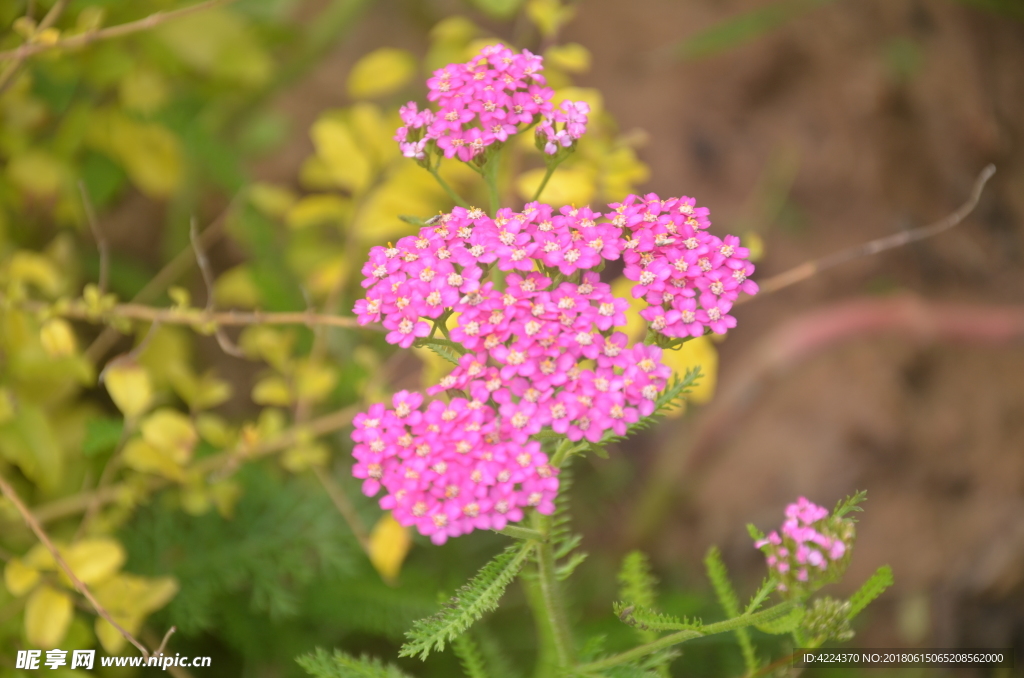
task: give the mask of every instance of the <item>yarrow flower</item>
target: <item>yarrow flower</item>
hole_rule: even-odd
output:
[[[663,199],[653,193],[640,197],[631,194],[624,201],[609,206],[614,210],[612,222],[624,229],[623,246],[624,276],[637,282],[633,289],[633,297],[645,299],[650,306],[642,314],[653,330],[670,338],[696,337],[710,331],[721,335],[736,326],[736,319],[728,313],[741,292],[756,294],[759,286],[750,279],[755,267],[749,261],[749,250],[741,246],[737,236],[728,235],[723,239],[709,233],[709,209],[695,206],[694,199],[687,197]]]
[[[630,196],[606,216],[589,208],[529,203],[519,213],[504,207],[491,218],[480,209],[458,207],[433,219],[416,234],[372,249],[362,270],[366,295],[354,308],[360,324],[382,322],[388,342],[407,348],[434,332],[454,314],[449,340],[461,355],[456,368],[426,393],[450,397],[450,403],[434,400],[421,412],[422,396],[404,394],[388,412],[379,405],[356,421],[356,476],[364,479],[364,492],[371,496],[386,488],[381,507],[394,510],[396,519],[439,542],[475,529],[499,526],[521,519],[524,506],[546,512],[557,489],[556,473],[534,436],[546,428],[573,441],[601,442],[609,437],[625,435],[630,425],[653,413],[672,371],[661,362],[662,349],[652,344],[630,345],[623,328],[629,301],[615,297],[594,269],[623,255],[637,283],[633,293],[654,302],[643,314],[653,330],[672,337],[674,328],[689,324],[694,335],[725,320],[702,315],[713,305],[702,296],[735,298],[734,290],[757,291],[734,276],[718,288],[726,270],[753,271],[736,239],[719,240],[705,233],[707,210],[694,209],[692,199],[660,199]],[[712,265],[695,276],[675,277],[670,251],[675,238],[698,239],[699,248],[683,242],[681,251],[705,257]],[[507,477],[492,465],[514,458],[519,470]],[[486,278],[494,268],[506,272],[502,289]],[[402,115],[421,123],[430,118],[407,106]],[[684,300],[675,305],[666,285]]]
[[[855,533],[854,522],[848,518],[830,515],[828,510],[800,497],[796,502],[786,507],[786,519],[779,531],[773,531],[764,538],[755,542],[755,547],[765,552],[767,565],[779,582],[777,590],[794,595],[812,591],[840,576],[848,564]]]
[[[476,399],[452,398],[448,403],[435,399],[422,408],[423,396],[402,390],[393,397],[391,410],[378,403],[354,419],[354,476],[363,479],[363,493],[371,497],[385,490],[380,506],[391,511],[400,525],[414,526],[436,545],[476,529],[502,529],[507,523],[522,520],[524,508],[532,507],[544,514],[552,514],[558,487],[557,471],[549,463],[538,442],[514,443],[508,430],[509,422],[497,416],[493,408]]]
[[[403,125],[396,130],[395,138],[405,156],[425,163],[428,154],[435,149],[446,157],[468,162],[479,157],[484,150],[496,143],[502,143],[525,127],[537,123],[538,144],[552,156],[561,148],[568,148],[586,132],[588,108],[587,103],[566,101],[556,110],[551,102],[555,91],[548,87],[542,74],[543,58],[526,50],[516,53],[501,44],[485,46],[476,57],[463,64],[450,64],[434,72],[433,77],[427,80],[428,92],[427,99],[437,105],[437,110],[419,110],[416,102],[410,102],[400,110]]]

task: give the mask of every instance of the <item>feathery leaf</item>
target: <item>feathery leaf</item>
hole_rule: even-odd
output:
[[[296,661],[305,671],[316,678],[408,678],[408,675],[393,665],[389,664],[385,665],[378,659],[373,659],[366,657],[357,658],[337,650],[331,655],[321,648],[317,648],[315,652],[298,657]]]
[[[728,572],[717,547],[711,547],[705,559],[705,564],[708,576],[711,581],[720,604],[729,618],[734,618],[740,615],[739,601],[729,578]],[[735,632],[748,674],[755,671],[758,663],[749,634],[745,628],[737,628]]]
[[[833,512],[833,516],[837,518],[844,517],[847,513],[854,512],[861,512],[864,510],[858,505],[867,499],[867,490],[861,490],[851,496],[844,499],[837,503],[836,507]]]
[[[660,613],[649,608],[634,604],[619,601],[613,604],[613,608],[616,614],[622,622],[641,630],[655,632],[689,630],[700,631],[703,625],[700,619],[679,618],[673,615]]]
[[[534,547],[534,543],[527,541],[510,546],[486,565],[465,585],[450,600],[440,612],[414,623],[413,628],[405,634],[410,640],[402,646],[399,656],[418,656],[424,661],[431,650],[442,651],[447,641],[453,640],[487,612],[495,609],[506,588],[511,582]]]
[[[452,642],[452,648],[462,665],[467,678],[488,678],[488,675],[483,657],[478,647],[469,634],[464,633],[455,637]]]
[[[655,604],[657,579],[651,574],[649,561],[645,554],[639,551],[632,551],[624,558],[618,577],[620,585],[620,598],[625,601],[638,606],[648,608],[653,608]]]
[[[865,582],[849,599],[850,607],[847,619],[852,619],[859,613],[871,602],[879,596],[894,583],[891,566],[886,565],[879,568]]]

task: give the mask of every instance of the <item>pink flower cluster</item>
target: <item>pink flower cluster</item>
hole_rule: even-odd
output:
[[[451,64],[440,69],[427,81],[428,97],[439,109],[419,111],[415,102],[410,102],[400,110],[403,125],[396,132],[395,139],[406,157],[423,161],[432,149],[438,149],[448,158],[456,157],[467,163],[493,144],[504,142],[520,130],[520,126],[538,123],[538,134],[543,135],[547,152],[552,155],[561,147],[568,147],[586,131],[588,107],[585,103],[567,101],[556,111],[551,100],[555,92],[544,84],[542,57],[525,50],[515,53],[503,45],[491,45],[483,48],[478,56],[463,64]]]
[[[507,425],[505,434],[517,444],[524,444],[545,426],[573,441],[598,442],[608,434],[625,435],[628,425],[654,412],[658,395],[662,392],[672,371],[661,363],[661,348],[639,344],[627,348],[627,336],[612,329],[625,323],[626,301],[612,296],[609,285],[599,282],[597,273],[585,273],[581,283],[564,282],[553,288],[551,280],[538,273],[508,275],[506,291],[498,292],[489,281],[460,308],[459,324],[451,332],[452,339],[469,349],[455,370],[429,391],[433,393],[455,389],[481,401],[494,402]]]
[[[736,319],[728,314],[740,292],[755,294],[758,290],[756,283],[749,279],[755,268],[748,260],[750,250],[740,246],[739,238],[728,234],[723,240],[709,233],[709,209],[695,206],[695,201],[688,197],[661,199],[654,193],[641,197],[630,195],[621,203],[609,205],[614,211],[613,223],[626,230],[622,246],[626,277],[637,282],[633,289],[633,297],[645,299],[650,306],[641,313],[653,330],[672,338],[697,337],[709,330],[721,335],[736,325]]]
[[[559,486],[555,471],[537,442],[514,443],[506,430],[507,424],[491,407],[476,399],[453,398],[447,403],[437,399],[422,407],[423,395],[402,391],[393,396],[392,410],[379,403],[354,418],[354,477],[365,479],[362,492],[371,497],[384,488],[387,494],[379,501],[382,508],[391,510],[400,525],[414,526],[436,544],[477,529],[502,529],[507,523],[520,521],[527,506],[549,515]]]
[[[799,591],[816,587],[834,579],[844,570],[848,561],[854,533],[853,520],[829,517],[828,510],[800,497],[797,502],[787,506],[785,513],[786,519],[779,531],[773,531],[765,538],[755,542],[755,547],[765,552],[768,566],[779,581],[778,590],[783,591]]]

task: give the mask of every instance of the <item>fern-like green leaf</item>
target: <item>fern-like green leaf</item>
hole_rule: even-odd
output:
[[[739,602],[729,577],[727,569],[717,548],[712,546],[705,559],[705,564],[708,576],[711,581],[719,602],[726,614],[730,618],[738,617],[740,613]],[[745,628],[737,628],[735,632],[748,673],[755,671],[758,663],[749,634]]]
[[[555,571],[555,575],[558,581],[563,581],[569,578],[580,564],[585,561],[588,556],[587,552],[576,552],[571,554],[567,561],[556,566]]]
[[[894,583],[893,573],[890,566],[886,565],[879,568],[849,599],[850,609],[847,618],[852,620],[859,613],[871,602],[879,596]]]
[[[847,513],[856,512],[861,512],[864,510],[858,505],[867,499],[867,490],[862,490],[838,502],[836,507],[833,512],[833,516],[837,518],[843,518]]]
[[[658,612],[646,607],[620,601],[613,604],[613,608],[616,614],[622,622],[641,630],[657,632],[687,630],[700,631],[703,625],[702,620],[681,618],[675,616]]]
[[[752,540],[756,542],[761,540],[765,538],[764,533],[760,530],[752,523],[747,523],[747,530]]]
[[[782,635],[790,633],[799,627],[800,623],[805,614],[804,608],[794,607],[786,614],[778,618],[769,620],[755,626],[759,630],[765,633],[776,635]]]
[[[416,341],[415,345],[419,347],[425,347],[448,362],[457,365],[459,364],[459,360],[466,350],[454,342],[441,338],[434,337],[432,338],[421,338]]]
[[[399,656],[418,656],[424,661],[431,650],[442,651],[446,643],[462,633],[487,612],[495,609],[506,588],[511,582],[534,547],[533,542],[522,542],[509,547],[486,565],[464,586],[449,601],[440,612],[430,617],[417,621],[406,635],[410,640],[402,646]]]
[[[298,657],[296,661],[307,673],[316,678],[409,678],[407,674],[391,664],[386,665],[379,660],[366,657],[358,658],[336,650],[333,655],[318,647],[315,652]]]
[[[771,592],[776,588],[777,584],[776,580],[772,577],[768,577],[763,580],[761,585],[750,601],[744,613],[751,614],[757,611]]]
[[[462,665],[467,678],[488,678],[488,674],[484,660],[479,648],[469,634],[464,633],[456,636],[452,642],[452,648]]]
[[[729,577],[727,569],[721,557],[720,551],[716,547],[712,547],[705,558],[705,566],[718,600],[727,617],[735,617],[740,615],[739,602]]]
[[[657,580],[651,572],[649,561],[645,554],[639,551],[633,551],[625,556],[618,577],[620,585],[620,598],[634,605],[647,608],[654,608],[656,600],[656,590]]]

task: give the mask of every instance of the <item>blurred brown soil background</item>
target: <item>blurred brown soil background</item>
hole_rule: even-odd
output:
[[[678,60],[672,48],[688,36],[766,3],[759,0],[585,0],[561,39],[585,45],[593,53],[593,69],[579,84],[599,88],[623,131],[642,129],[648,136],[640,155],[653,171],[646,189],[663,195],[692,195],[711,209],[715,230],[757,230],[767,243],[757,274],[764,278],[821,255],[937,220],[966,200],[977,173],[990,161],[999,167],[975,213],[959,227],[936,238],[843,266],[738,308],[739,326],[720,347],[723,385],[738,376],[733,369],[771,330],[809,310],[857,297],[909,292],[926,299],[986,305],[1024,303],[1024,24],[948,0],[838,0],[818,7],[734,49],[699,60]],[[766,530],[780,524],[784,505],[800,494],[827,506],[860,488],[870,492],[850,573],[838,590],[847,594],[883,562],[893,565],[897,586],[874,607],[855,644],[1024,648],[1024,348],[922,344],[891,336],[851,339],[803,360],[759,391],[756,405],[735,422],[727,443],[715,450],[698,483],[683,482],[639,545],[651,552],[659,571],[696,570],[709,544],[721,544],[728,564],[750,588],[764,568],[742,526],[749,521]],[[304,132],[322,110],[346,104],[343,81],[355,58],[384,43],[426,53],[425,27],[463,4],[380,0],[343,46],[274,104],[291,119],[294,142],[255,168],[256,178],[291,183],[312,146]],[[595,551],[614,533],[622,550],[636,542],[634,515],[662,464],[684,451],[702,417],[700,408],[622,450],[626,459],[593,464],[616,494],[591,504],[580,521]],[[762,204],[774,200],[781,206],[769,213]]]

